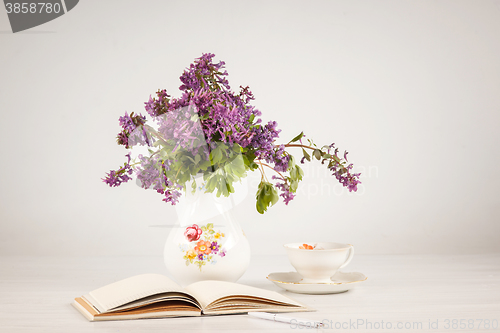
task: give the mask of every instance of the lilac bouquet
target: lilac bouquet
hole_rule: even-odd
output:
[[[109,172],[103,180],[112,188],[130,180],[133,172],[144,189],[153,188],[164,197],[163,201],[175,205],[191,181],[192,191],[197,190],[194,178],[202,175],[204,183],[203,191],[228,196],[234,192],[233,183],[246,176],[249,171],[260,170],[261,179],[256,196],[256,208],[261,215],[281,197],[286,205],[292,200],[303,177],[303,171],[287,149],[300,149],[302,153],[300,163],[317,159],[328,168],[340,183],[351,191],[356,191],[360,173],[352,173],[352,164],[348,164],[346,151],[341,157],[334,144],[319,147],[309,139],[304,144],[305,135],[301,133],[284,145],[276,143],[280,132],[275,121],[263,124],[260,118],[261,112],[249,103],[255,98],[248,87],[241,87],[237,94],[230,89],[223,61],[213,63],[213,54],[208,53],[195,60],[180,77],[182,96],[173,99],[165,90],[159,90],[145,104],[145,109],[151,118],[149,125],[145,115],[130,113],[118,118],[122,129],[117,138],[118,143],[128,149],[138,145],[148,147],[148,153],[132,160],[130,151],[126,156],[127,160],[121,168]],[[266,170],[274,174],[270,177],[266,174]]]

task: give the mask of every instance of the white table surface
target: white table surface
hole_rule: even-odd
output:
[[[342,331],[359,332],[381,332],[386,331],[459,332],[500,331],[491,327],[500,321],[500,254],[476,255],[356,255],[351,263],[344,271],[358,271],[368,276],[368,280],[358,285],[355,289],[342,294],[324,295],[304,295],[290,293],[282,290],[266,279],[268,273],[293,270],[285,256],[254,256],[248,271],[238,282],[284,293],[311,307],[316,308],[317,312],[299,313],[297,317],[327,322],[332,326],[320,329],[299,329],[303,331],[326,332]],[[117,280],[141,273],[166,273],[161,257],[24,257],[0,256],[0,332],[144,332],[191,331],[196,332],[245,331],[280,331],[295,332],[299,328],[286,324],[251,318],[246,315],[217,316],[190,318],[173,318],[90,323],[70,305],[73,298]],[[467,326],[464,330],[460,328],[461,321]],[[491,329],[485,329],[487,319]],[[389,321],[393,329],[387,329]],[[398,322],[403,328],[397,329]]]

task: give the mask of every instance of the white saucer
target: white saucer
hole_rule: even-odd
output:
[[[268,275],[267,279],[271,281],[278,286],[292,292],[306,294],[325,294],[342,293],[354,288],[358,283],[366,280],[367,278],[364,274],[357,272],[352,272],[348,273],[338,272],[332,277],[332,283],[301,283],[302,276],[295,272],[276,272]]]

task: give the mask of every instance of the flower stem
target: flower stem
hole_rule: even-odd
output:
[[[295,147],[308,148],[313,150],[318,149],[313,147],[300,144],[286,144],[283,146],[288,147]]]
[[[286,182],[286,180],[284,176],[279,172],[267,164],[260,162],[260,160],[259,160],[255,162],[261,165],[261,166],[265,166],[271,169],[275,172],[279,174],[282,179]]]
[[[259,171],[261,172],[261,181],[265,179],[268,183],[269,182],[266,176],[265,172],[263,168],[263,164],[259,161],[255,161],[260,165]]]

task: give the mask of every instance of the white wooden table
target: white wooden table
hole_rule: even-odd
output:
[[[322,321],[328,324],[326,328],[299,330],[320,332],[347,331],[351,332],[390,331],[457,332],[500,331],[500,254],[458,256],[450,255],[356,255],[351,263],[344,271],[359,271],[368,276],[368,280],[362,283],[355,289],[342,294],[326,295],[301,295],[283,291],[265,278],[271,272],[294,270],[284,256],[253,257],[250,268],[239,282],[282,292],[316,309],[316,312],[296,314],[300,317]],[[74,298],[111,282],[134,275],[148,272],[166,274],[162,257],[17,257],[0,256],[0,332],[153,332],[182,331],[205,332],[236,331],[295,331],[300,329],[292,325],[251,318],[245,315],[122,321],[90,323],[69,304]]]

